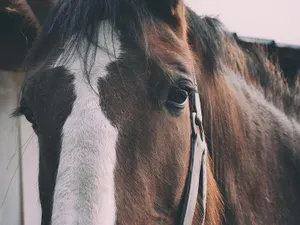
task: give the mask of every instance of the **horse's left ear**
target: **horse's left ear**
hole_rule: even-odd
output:
[[[175,28],[180,29],[183,25],[184,27],[186,22],[185,13],[185,6],[183,0],[146,0],[150,8],[154,15],[158,16],[161,18],[170,25]]]
[[[56,0],[27,0],[28,5],[30,6],[34,14],[42,27],[43,23],[44,25],[45,20],[49,13],[52,6],[54,5],[55,1]]]

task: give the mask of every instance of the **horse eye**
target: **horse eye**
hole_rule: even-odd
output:
[[[24,115],[28,122],[32,123],[30,124],[35,124],[36,122],[35,118],[32,112],[33,111],[31,111],[28,109],[26,109],[23,114],[24,114]]]
[[[166,104],[169,109],[176,110],[180,110],[184,109],[185,105],[186,105],[189,94],[187,91],[179,87],[173,87],[171,88],[170,88],[167,101]]]

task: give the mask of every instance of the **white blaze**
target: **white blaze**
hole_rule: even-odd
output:
[[[76,98],[72,110],[63,127],[62,138],[62,145],[54,195],[52,219],[52,225],[111,225],[115,224],[116,216],[115,190],[114,181],[114,170],[116,162],[116,145],[118,134],[117,129],[112,126],[110,121],[106,117],[100,107],[100,100],[97,84],[98,78],[107,76],[106,66],[114,59],[105,52],[99,48],[91,75],[91,81],[92,89],[86,80],[83,71],[82,63],[79,57],[75,54],[70,63],[66,66],[75,77],[74,83]],[[108,49],[112,54],[116,53],[117,58],[120,53],[118,39],[114,38],[113,46],[110,37],[111,33],[107,28],[111,29],[111,26],[105,25],[107,38],[105,42],[102,34],[99,35],[99,46],[106,45]]]

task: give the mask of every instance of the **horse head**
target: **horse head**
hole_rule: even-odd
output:
[[[220,217],[221,201],[219,192],[211,171],[209,157],[206,153],[205,139],[202,127],[201,106],[198,93],[197,75],[198,66],[195,53],[191,50],[188,21],[188,10],[181,0],[168,0],[160,1],[146,0],[136,1],[114,0],[71,0],[56,2],[45,22],[38,39],[27,60],[27,77],[22,86],[20,106],[14,115],[24,115],[31,124],[39,140],[39,190],[42,209],[42,225],[98,224],[195,224],[199,224],[205,219],[206,224],[218,224]]]

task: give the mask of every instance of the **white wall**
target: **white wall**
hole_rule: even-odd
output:
[[[0,71],[0,225],[21,225],[22,218],[21,215],[21,178],[19,162],[19,152],[18,129],[18,119],[10,119],[9,116],[16,106],[17,100],[17,93],[18,79],[19,75],[6,72]]]
[[[30,124],[26,120],[24,117],[21,120],[21,140],[23,144],[23,148],[22,150],[24,153],[22,159],[23,164],[22,165],[23,181],[24,179],[23,185],[23,189],[24,197],[23,195],[24,203],[24,225],[40,225],[41,212],[38,193],[38,145],[37,138],[32,129]]]
[[[40,209],[38,191],[38,151],[37,138],[29,124],[24,117],[16,119],[10,117],[11,112],[17,107],[19,88],[23,78],[23,74],[7,72],[0,72],[0,207],[4,200],[4,205],[0,208],[0,225],[40,225]],[[20,158],[23,159],[20,165]],[[8,189],[7,196],[5,196]]]
[[[217,16],[226,26],[231,32],[236,32],[240,35],[252,37],[271,39],[283,43],[300,45],[300,31],[299,27],[300,17],[300,0],[186,0],[184,1],[200,15],[210,15]]]

